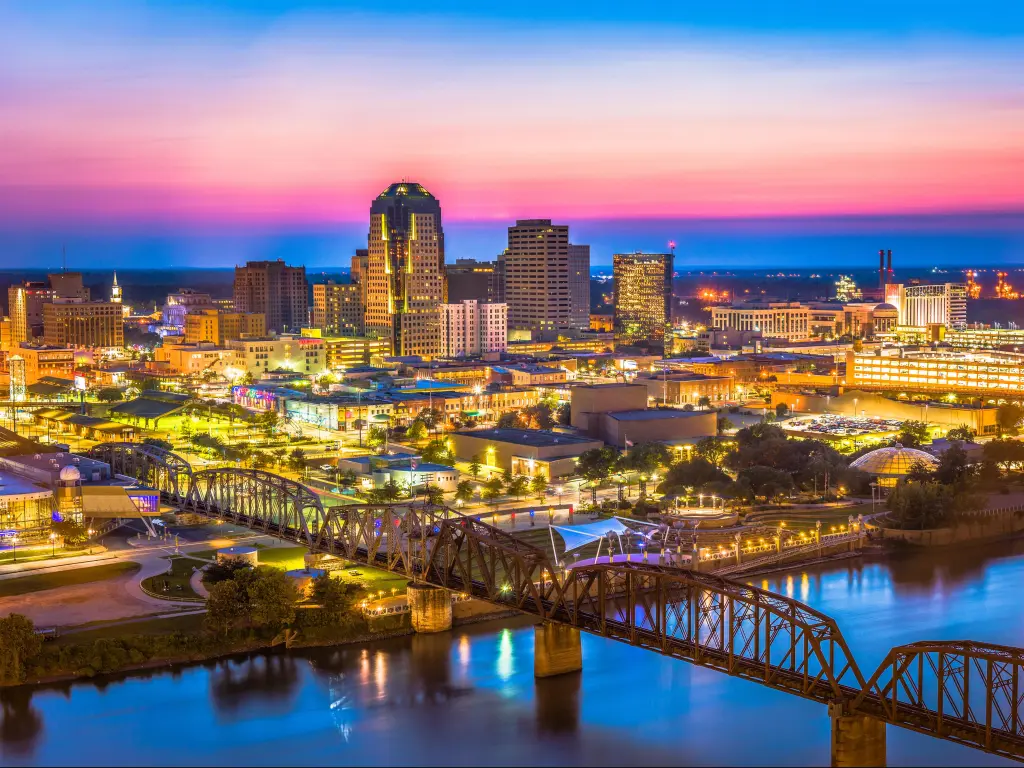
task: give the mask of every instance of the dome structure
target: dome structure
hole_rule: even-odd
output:
[[[59,482],[63,485],[71,485],[79,483],[81,480],[81,473],[75,466],[67,465],[60,470],[59,475]]]
[[[899,480],[904,478],[918,464],[929,470],[937,469],[938,459],[923,451],[905,447],[897,442],[896,446],[877,449],[866,454],[853,461],[850,466],[875,477],[880,485],[893,488]]]
[[[394,198],[399,197],[434,199],[434,196],[430,193],[421,185],[415,182],[400,182],[392,184],[378,196],[378,199]]]
[[[898,313],[898,309],[894,306],[890,304],[886,303],[881,303],[874,307],[873,312],[889,312]]]

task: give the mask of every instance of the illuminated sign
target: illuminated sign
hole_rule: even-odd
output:
[[[232,386],[232,399],[235,404],[252,410],[265,411],[272,411],[276,409],[277,397],[273,392],[244,385]]]

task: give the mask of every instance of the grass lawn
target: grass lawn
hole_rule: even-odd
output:
[[[304,567],[304,555],[310,550],[302,546],[278,547],[266,547],[258,545],[258,564],[263,565],[268,565],[289,570],[300,569]]]
[[[90,567],[40,574],[32,574],[17,578],[0,581],[0,597],[14,596],[62,587],[101,581],[136,572],[140,569],[139,564],[131,562],[119,562]]]
[[[78,632],[73,632],[61,635],[55,642],[59,645],[70,645],[90,642],[103,638],[115,639],[134,634],[143,635],[163,635],[175,632],[196,634],[202,629],[205,614],[199,613],[180,616],[148,619],[126,622],[110,622],[103,626],[98,626]]]
[[[170,557],[169,561],[170,569],[167,573],[147,578],[142,581],[143,588],[158,595],[166,595],[170,597],[200,597],[191,587],[190,580],[194,569],[204,564],[188,557]]]
[[[48,544],[44,546],[18,547],[17,552],[17,562],[35,562],[47,560],[59,560],[63,558],[80,556],[89,552],[89,548],[70,550],[58,549],[53,556],[51,548]],[[15,553],[13,547],[0,552],[0,565],[15,563]],[[98,545],[93,547],[93,551],[103,551],[103,548]]]

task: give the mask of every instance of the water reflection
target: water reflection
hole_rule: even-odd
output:
[[[20,687],[0,689],[0,755],[6,757],[21,758],[31,755],[37,742],[43,733],[43,719],[32,703],[33,691],[29,688]]]
[[[580,693],[582,686],[583,673],[578,672],[559,676],[535,680],[535,708],[537,729],[542,733],[563,734],[577,732],[579,726],[580,708]]]
[[[288,710],[297,693],[299,674],[297,658],[284,653],[269,655],[254,655],[241,660],[234,659],[216,663],[210,677],[210,697],[216,711],[222,715],[232,715],[260,700],[272,704],[276,709]]]

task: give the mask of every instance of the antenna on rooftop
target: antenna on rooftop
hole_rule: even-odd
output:
[[[62,245],[62,272],[66,274],[66,245]]]

